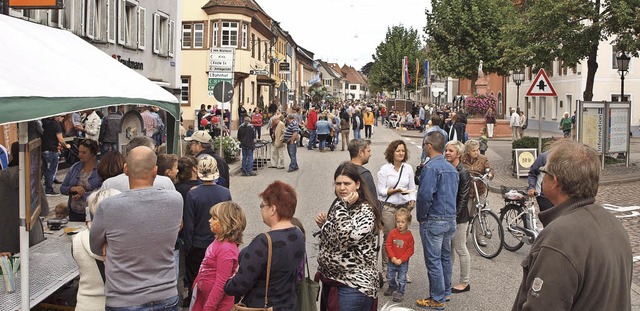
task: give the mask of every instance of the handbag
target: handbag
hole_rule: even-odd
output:
[[[304,279],[299,282],[296,286],[297,302],[297,310],[313,311],[317,311],[317,302],[319,295],[320,287],[319,283],[311,279],[310,276],[308,261],[306,253],[305,252],[305,257],[306,275]]]
[[[267,273],[265,291],[264,307],[260,308],[247,307],[243,302],[242,304],[242,299],[237,303],[233,307],[232,311],[273,311],[273,307],[268,307],[268,292],[270,275],[272,256],[272,241],[270,236],[267,232],[263,234],[267,237],[268,245],[268,252]]]
[[[404,167],[404,164],[403,166],[402,164],[401,169],[399,173],[398,179],[396,183],[392,188],[393,189],[395,189],[398,185],[400,181]],[[383,204],[387,202],[390,196],[386,196],[388,197],[384,200]]]

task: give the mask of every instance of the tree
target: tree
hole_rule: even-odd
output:
[[[483,60],[483,71],[487,73],[495,72],[503,75],[504,71],[498,62],[502,54],[497,45],[501,40],[502,33],[501,29],[505,21],[504,16],[513,5],[511,0],[432,0],[432,12],[426,11],[427,24],[424,30],[427,36],[427,55],[432,65],[432,70],[441,76],[470,79],[472,83],[472,90],[478,75],[479,60]]]
[[[504,54],[500,62],[507,68],[513,69],[528,66],[547,69],[556,60],[561,62],[562,66],[571,67],[586,59],[588,68],[583,100],[589,101],[593,99],[594,78],[598,68],[597,57],[599,43],[603,40],[607,40],[619,50],[624,50],[637,58],[640,45],[640,19],[638,19],[640,0],[566,0],[562,1],[546,0],[522,0],[518,5],[512,6],[506,18],[509,22],[503,29],[505,35],[499,45]]]
[[[370,72],[372,65],[373,67],[374,62],[369,62],[362,67],[360,71],[366,76],[368,76]]]
[[[402,67],[402,61],[404,56],[408,56],[408,69],[411,80],[424,78],[422,69],[418,73],[418,77],[415,77],[416,69],[415,65],[417,59],[421,65],[425,58],[423,43],[418,35],[418,31],[411,28],[407,29],[403,25],[388,27],[385,40],[376,47],[376,52],[372,57],[374,62],[370,69],[368,76],[372,94],[383,91],[392,91],[401,89]],[[412,83],[405,86],[406,90],[415,90],[415,84]]]

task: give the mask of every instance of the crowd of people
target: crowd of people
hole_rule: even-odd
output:
[[[88,229],[73,237],[73,252],[80,274],[76,310],[178,310],[180,282],[189,291],[183,302],[193,310],[229,310],[239,301],[253,308],[271,307],[275,310],[298,310],[295,287],[304,277],[306,251],[304,229],[295,216],[298,201],[296,190],[286,182],[273,181],[259,194],[261,219],[269,229],[243,246],[247,209],[232,201],[228,164],[212,151],[212,138],[207,130],[197,130],[187,137],[189,155],[178,157],[155,147],[163,140],[147,135],[132,137],[122,154],[93,139],[95,124],[84,124],[85,137],[78,142],[78,162],[72,165],[59,190],[69,197],[66,206],[70,221],[86,221]],[[284,148],[290,155],[289,172],[297,171],[296,151],[305,129],[309,130],[308,149],[314,150],[317,139],[320,150],[338,145],[337,129],[351,157],[337,166],[333,178],[335,200],[314,218],[319,230],[318,270],[315,278],[321,282],[320,310],[377,310],[379,289],[388,284],[382,294],[402,303],[410,280],[409,261],[416,257],[414,235],[409,228],[415,216],[430,288],[414,302],[420,307],[442,311],[455,294],[471,291],[470,255],[466,246],[467,225],[475,210],[475,197],[487,191],[480,182],[474,185],[470,175],[495,175],[478,139],[465,139],[464,113],[447,111],[447,123],[438,111],[417,113],[424,132],[419,168],[409,165],[410,152],[403,139],[389,142],[383,154],[386,163],[376,170],[376,181],[367,166],[372,155],[370,138],[377,119],[374,107],[345,105],[341,107],[310,107],[308,114],[276,112],[267,125],[273,142],[272,167],[284,169]],[[545,154],[532,181],[551,204],[538,214],[545,227],[523,264],[523,279],[512,309],[516,310],[541,309],[553,304],[565,308],[629,310],[632,262],[629,238],[619,222],[595,202],[600,174],[600,160],[594,150],[575,141],[559,140]],[[252,148],[261,134],[248,112],[237,134],[243,149],[242,175],[253,176]],[[17,197],[17,143],[12,145],[7,173],[0,174],[0,194]],[[62,135],[62,116],[43,121],[44,134],[57,149],[69,148]],[[453,264],[456,253],[460,260],[460,274],[454,283]],[[96,123],[93,111],[86,111],[86,123]],[[3,245],[0,255],[18,252]],[[354,136],[344,139],[345,122]],[[184,279],[180,281],[180,266],[185,266]],[[583,168],[575,169],[576,162],[584,163]],[[51,185],[45,176],[44,188]],[[365,139],[358,132],[365,128]],[[152,113],[145,107],[141,114]]]

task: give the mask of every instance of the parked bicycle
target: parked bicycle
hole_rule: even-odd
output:
[[[501,191],[506,204],[500,211],[500,221],[505,232],[504,243],[504,248],[512,252],[520,249],[525,243],[529,245],[533,243],[539,234],[540,230],[537,225],[535,213],[534,197],[529,197],[527,193],[523,190],[513,189],[501,186]]]
[[[490,171],[488,168],[484,175],[479,176],[475,173],[471,173],[473,189],[475,196],[474,200],[475,206],[475,216],[471,219],[467,235],[471,233],[474,247],[482,257],[489,259],[496,257],[501,252],[504,241],[504,233],[498,217],[487,205],[488,189],[488,176]],[[486,191],[482,194],[479,194],[477,183],[479,182],[484,183]]]

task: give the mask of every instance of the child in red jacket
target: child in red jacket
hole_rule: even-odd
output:
[[[385,246],[389,260],[387,266],[387,279],[389,286],[384,293],[385,296],[393,295],[393,302],[402,302],[407,281],[407,277],[409,258],[414,254],[414,241],[412,233],[408,229],[412,216],[409,210],[405,208],[399,208],[395,215],[396,223],[396,227],[390,232],[386,241]]]

